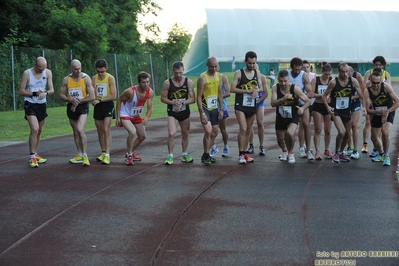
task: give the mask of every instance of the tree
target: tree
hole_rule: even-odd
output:
[[[177,57],[180,61],[186,52],[187,52],[191,37],[188,33],[187,29],[180,27],[176,22],[168,33],[168,37],[166,42],[162,45],[161,51],[162,53],[168,61],[175,60]]]
[[[144,15],[150,13],[154,14],[161,9],[153,0],[123,0],[113,1],[91,0],[27,0],[22,5],[20,0],[9,0],[0,2],[1,11],[0,16],[0,43],[13,31],[17,33],[17,37],[27,39],[26,46],[33,47],[42,47],[58,49],[62,49],[70,45],[69,49],[78,48],[86,53],[101,51],[116,53],[140,53],[143,49],[140,39],[140,34],[137,29],[139,23],[138,18],[139,14]]]

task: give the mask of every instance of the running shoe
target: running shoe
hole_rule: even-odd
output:
[[[345,155],[344,153],[340,153],[339,156],[339,160],[342,162],[350,162],[350,158]]]
[[[379,153],[376,149],[372,149],[374,150],[369,154],[369,157],[377,157],[375,156],[379,155]]]
[[[367,143],[363,143],[362,151],[360,152],[364,153],[368,153],[368,147]]]
[[[134,153],[132,155],[133,161],[142,161],[142,158],[138,156]]]
[[[279,156],[280,161],[287,161],[288,152],[286,151],[285,151],[280,155]]]
[[[382,156],[379,154],[371,159],[373,160],[371,161],[376,162],[383,162],[384,160],[383,156]]]
[[[261,147],[260,145],[259,150],[259,155],[261,156],[265,156],[265,151],[262,145]]]
[[[223,149],[222,157],[229,157],[229,148],[226,144]]]
[[[173,157],[170,155],[168,155],[167,159],[165,161],[165,165],[172,165],[173,163]],[[183,162],[183,158],[182,156],[182,160]]]
[[[344,151],[344,155],[348,156],[352,155],[353,151],[353,148],[351,147],[346,147],[348,148]]]
[[[312,151],[308,151],[307,156],[308,160],[310,161],[315,159],[313,155]]]
[[[358,160],[360,157],[360,155],[358,151],[356,150],[354,150],[350,157],[350,158]]]
[[[254,161],[254,159],[252,158],[246,153],[244,156],[245,159],[247,163],[255,162]]]
[[[299,157],[302,158],[307,158],[308,157],[306,153],[305,147],[300,147],[299,152]]]
[[[254,152],[254,148],[253,144],[250,144],[248,149],[247,152],[249,154],[253,154]]]
[[[219,150],[216,145],[214,145],[211,147],[210,154],[211,157],[215,157],[216,155],[219,151]]]
[[[216,163],[216,158],[211,156],[209,156],[210,158],[211,163]]]
[[[36,158],[34,157],[33,159],[32,157],[29,161],[30,167],[34,168],[38,168],[39,166]]]
[[[110,157],[111,156],[107,155],[104,154],[102,162],[102,164],[109,165],[110,163]]]
[[[68,161],[73,164],[81,164],[83,159],[82,156],[81,156],[78,154],[73,158]]]
[[[386,166],[390,166],[391,165],[390,160],[390,159],[389,155],[384,155],[383,160],[383,165]]]
[[[82,165],[85,166],[89,166],[90,164],[89,160],[87,155],[83,155],[82,158]]]
[[[245,159],[245,155],[240,155],[238,160],[239,164],[246,164],[247,162]]]
[[[205,164],[205,165],[209,165],[213,162],[211,162],[211,158],[210,156],[204,157],[206,156],[202,155],[201,160],[201,162]]]
[[[294,153],[290,153],[288,156],[288,163],[292,164],[296,162],[295,161]]]
[[[105,152],[102,152],[101,155],[96,158],[97,161],[101,161],[102,162],[103,161],[105,156]]]
[[[332,158],[334,155],[330,153],[330,151],[329,150],[325,150],[324,155],[324,157],[328,159],[332,159]]]
[[[126,160],[125,158],[126,165],[134,165],[134,163],[133,156],[131,155],[126,154]]]
[[[46,161],[48,160],[44,158],[37,154],[35,154],[35,156],[38,164],[39,163],[40,164],[48,162]]]
[[[331,159],[332,159],[332,162],[336,163],[340,163],[340,155],[337,153],[333,155]]]
[[[321,155],[319,151],[317,151],[315,155],[315,160],[322,160],[322,159]]]
[[[184,162],[191,163],[193,162],[193,158],[188,154],[183,154],[181,158],[181,161]],[[172,159],[172,164],[173,162],[173,157]]]

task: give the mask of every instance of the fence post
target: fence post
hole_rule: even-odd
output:
[[[15,72],[14,59],[13,47],[11,44],[11,66],[12,70],[11,68],[12,73],[13,95],[13,106],[15,112],[16,110],[16,100],[15,83],[15,77],[14,70]]]
[[[117,62],[116,55],[114,52],[114,58],[115,74],[116,81],[117,93],[117,97],[119,97],[119,82],[118,71]]]
[[[152,79],[151,77],[152,83],[152,87],[154,92],[154,96],[156,96],[155,80],[153,71],[152,57],[151,53],[149,54],[150,64],[151,75]]]

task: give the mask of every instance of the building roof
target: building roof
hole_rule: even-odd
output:
[[[256,51],[259,62],[289,62],[294,56],[313,62],[339,62],[343,61],[355,63],[370,63],[376,55],[383,55],[388,63],[399,63],[399,12],[372,11],[304,10],[248,9],[206,9],[207,19],[208,42],[209,56],[215,56],[221,62],[231,61],[233,56],[239,61],[243,61],[246,51]]]

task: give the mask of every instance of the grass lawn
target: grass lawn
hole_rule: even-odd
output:
[[[30,130],[28,123],[24,118],[24,110],[18,110],[16,111],[9,111],[1,112],[2,119],[0,119],[0,141],[28,141]],[[72,134],[72,130],[66,114],[66,106],[62,107],[58,107],[48,108],[47,112],[48,114],[43,130],[41,138],[43,139],[65,135]],[[154,97],[153,104],[153,111],[151,119],[163,117],[166,117],[166,104],[161,103],[159,95]],[[85,128],[87,130],[91,130],[96,129],[93,117],[93,106],[90,104],[89,114]],[[198,109],[196,104],[192,104],[190,107],[191,111],[197,111]],[[228,98],[228,103],[231,104],[234,102],[234,95]],[[233,73],[225,73],[231,83]],[[197,77],[188,77],[193,80],[196,89]],[[50,97],[58,97],[56,93]],[[116,125],[114,120],[112,125]]]

